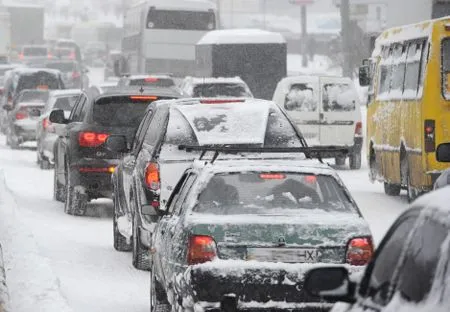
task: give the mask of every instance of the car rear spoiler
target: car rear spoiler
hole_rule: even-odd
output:
[[[309,159],[315,158],[322,162],[322,156],[331,153],[336,154],[340,153],[345,154],[349,154],[349,148],[330,146],[304,147],[296,147],[292,148],[288,147],[234,147],[207,145],[201,146],[183,145],[179,145],[178,149],[188,152],[201,151],[200,160],[204,157],[207,152],[213,152],[214,154],[211,163],[214,163],[220,154],[256,153],[300,153],[305,155]]]

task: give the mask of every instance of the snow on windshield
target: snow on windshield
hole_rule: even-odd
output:
[[[358,96],[354,88],[348,84],[336,83],[331,83],[329,84],[325,84],[323,88],[323,106],[325,111],[350,111],[355,110],[356,105],[358,100]]]
[[[269,104],[265,103],[252,104],[236,103],[224,104],[219,105],[215,104],[210,105],[206,104],[179,106],[177,108],[187,120],[194,131],[200,145],[233,144],[264,144],[269,111]]]
[[[315,95],[315,90],[311,84],[303,83],[299,83],[291,86],[290,90],[286,96],[285,103],[285,109],[291,111],[293,110],[307,112],[313,112],[317,110],[317,99]]]

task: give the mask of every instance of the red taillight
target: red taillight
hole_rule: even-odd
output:
[[[19,59],[23,60],[24,58],[24,54],[22,53],[20,53],[18,57],[19,57]]]
[[[270,180],[280,180],[285,179],[285,175],[284,174],[274,173],[264,173],[259,175],[261,179]]]
[[[349,241],[347,248],[346,262],[352,265],[359,266],[366,265],[371,259],[373,255],[373,248],[372,239],[368,237],[362,237],[360,238],[354,238]]]
[[[160,186],[159,168],[157,164],[155,163],[149,163],[146,168],[145,173],[145,183],[148,189],[156,191],[157,190],[159,190]]]
[[[355,136],[362,136],[362,122],[357,122],[355,128]]]
[[[315,184],[317,181],[317,177],[314,175],[307,175],[309,176],[305,176],[305,182],[309,184]]]
[[[203,104],[218,104],[235,103],[242,103],[246,100],[236,99],[237,100],[226,99],[207,99],[205,100],[200,100],[200,103]]]
[[[131,96],[129,97],[131,100],[140,101],[154,101],[158,99],[158,97],[156,96]]]
[[[46,130],[47,130],[47,129],[51,124],[51,123],[48,118],[44,118],[42,121],[43,125],[43,129]]]
[[[425,152],[429,153],[431,152],[435,152],[436,148],[435,135],[435,120],[425,120],[424,125],[424,134]]]
[[[28,114],[26,112],[20,111],[16,113],[15,118],[17,120],[22,120],[28,117]]]
[[[115,169],[114,165],[109,167],[80,167],[79,170],[82,173],[114,173]]]
[[[217,256],[217,251],[216,244],[213,238],[209,236],[196,235],[190,237],[188,248],[188,252],[187,259],[188,264],[191,265],[203,263],[214,260]]]
[[[79,72],[75,71],[72,73],[72,79],[76,79],[81,77],[81,74]]]
[[[149,83],[158,82],[159,80],[159,79],[154,77],[148,77],[143,80],[146,82],[151,82]]]
[[[91,132],[82,132],[80,133],[79,134],[79,145],[83,147],[97,147],[105,143],[109,135],[110,134]]]

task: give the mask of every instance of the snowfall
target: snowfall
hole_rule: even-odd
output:
[[[64,312],[71,311],[90,312],[149,311],[149,298],[150,276],[148,272],[139,271],[133,268],[131,262],[131,254],[116,252],[113,247],[112,234],[112,203],[106,199],[92,202],[85,217],[73,217],[64,213],[63,204],[57,202],[52,199],[53,182],[53,172],[40,170],[36,164],[36,153],[31,143],[19,150],[11,150],[5,145],[5,136],[0,136],[0,240],[3,250],[7,282],[10,296],[11,311],[26,312]],[[381,184],[373,184],[369,183],[367,164],[363,163],[362,170],[352,171],[347,167],[337,168],[339,174],[351,192],[366,219],[369,223],[376,243],[379,243],[384,234],[398,215],[408,207],[406,195],[399,197],[389,197],[385,195]],[[327,61],[319,57],[318,62],[305,69],[299,68],[298,63],[299,57],[291,56],[289,60],[293,71],[325,71]],[[91,83],[102,83],[103,69],[91,69]],[[362,110],[364,120],[365,106]]]

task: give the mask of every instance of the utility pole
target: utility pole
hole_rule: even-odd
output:
[[[347,77],[353,78],[353,70],[351,64],[351,41],[350,34],[351,36],[350,21],[350,0],[341,0],[340,3],[341,25],[342,31],[341,29],[342,39],[342,50],[344,58],[343,71],[343,75]]]

